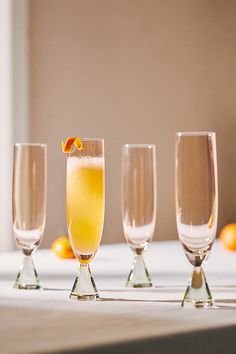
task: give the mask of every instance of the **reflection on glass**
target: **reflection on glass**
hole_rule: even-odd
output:
[[[42,238],[45,226],[46,214],[46,202],[47,154],[46,144],[15,144],[14,149],[13,178],[13,191],[12,195],[13,217],[13,228],[17,245],[23,252],[24,256],[23,263],[15,281],[14,287],[21,289],[40,289],[39,279],[33,263],[32,254],[38,246]]]
[[[83,149],[79,151],[76,149],[67,155],[67,171],[66,194],[67,220],[67,224],[70,241],[75,255],[80,263],[79,274],[75,281],[70,297],[82,300],[92,300],[99,297],[95,284],[90,271],[89,263],[96,253],[101,241],[104,219],[105,197],[105,188],[104,181],[105,177],[104,168],[104,141],[101,139],[82,139]]]
[[[194,133],[176,133],[176,155],[175,176],[176,198],[176,215],[178,234],[186,255],[188,259],[193,266],[193,272],[183,299],[182,306],[191,305],[198,307],[208,307],[213,306],[214,302],[208,286],[206,280],[202,267],[203,263],[206,261],[212,246],[216,233],[218,209],[217,161],[216,156],[216,146],[215,133]]]
[[[126,286],[131,287],[148,287],[152,286],[151,279],[144,262],[142,254],[147,247],[153,236],[156,219],[156,158],[154,145],[134,145],[130,144],[123,146],[122,159],[122,213],[124,234],[128,243],[135,254],[134,262],[127,281]]]

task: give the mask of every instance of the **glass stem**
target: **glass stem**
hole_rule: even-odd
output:
[[[129,287],[141,288],[144,287],[152,287],[152,283],[151,278],[146,267],[142,254],[136,254],[133,263],[132,267],[127,280],[126,286]]]
[[[206,279],[203,269],[200,265],[199,267],[194,267],[192,273],[191,277],[182,302],[182,306],[198,307],[202,307],[206,308],[214,306],[214,302],[208,285]]]
[[[85,300],[95,300],[99,298],[98,292],[95,283],[91,274],[91,270],[90,269],[89,264],[80,264],[78,276],[76,277],[70,296],[70,298],[74,299]]]
[[[36,270],[34,264],[33,259],[31,254],[29,255],[24,255],[23,261],[19,272],[16,278],[15,285],[14,283],[14,288],[21,289],[39,289],[41,288],[40,283],[40,281]]]

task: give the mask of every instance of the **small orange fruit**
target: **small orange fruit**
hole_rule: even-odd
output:
[[[65,236],[62,236],[58,238],[52,243],[51,248],[54,254],[60,258],[66,259],[67,258],[75,258],[73,251],[71,247],[69,239]]]
[[[219,237],[221,241],[225,248],[229,250],[236,251],[236,223],[232,223],[225,226],[224,226],[219,235]]]

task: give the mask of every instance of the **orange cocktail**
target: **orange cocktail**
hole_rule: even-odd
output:
[[[103,139],[87,139],[71,138],[70,144],[75,139],[76,144],[69,146],[69,151],[66,151],[66,145],[63,146],[63,151],[67,153],[67,170],[66,193],[67,224],[70,242],[76,257],[80,263],[80,269],[71,293],[71,298],[82,299],[94,299],[98,298],[98,293],[90,272],[89,263],[94,256],[98,248],[101,241],[104,220],[105,198],[105,185],[104,181],[105,177],[104,168],[104,143]]]
[[[85,156],[79,157],[73,156],[67,158],[67,193],[66,197],[67,213],[67,222],[70,241],[75,254],[81,263],[88,263],[96,252],[101,240],[103,226],[105,198],[104,195],[104,157],[91,157]]]

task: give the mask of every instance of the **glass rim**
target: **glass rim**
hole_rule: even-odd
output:
[[[89,138],[85,138],[81,137],[81,139],[80,137],[81,141],[86,141],[84,142],[91,141],[99,141],[104,142],[104,138],[95,138],[97,137]]]
[[[194,131],[192,132],[176,132],[176,136],[212,136],[216,135],[216,133],[211,131]]]
[[[152,149],[150,148],[154,148],[157,146],[154,144],[123,144],[123,148],[148,148]]]
[[[15,147],[25,146],[32,147],[47,147],[47,144],[43,143],[15,143],[14,146]]]

